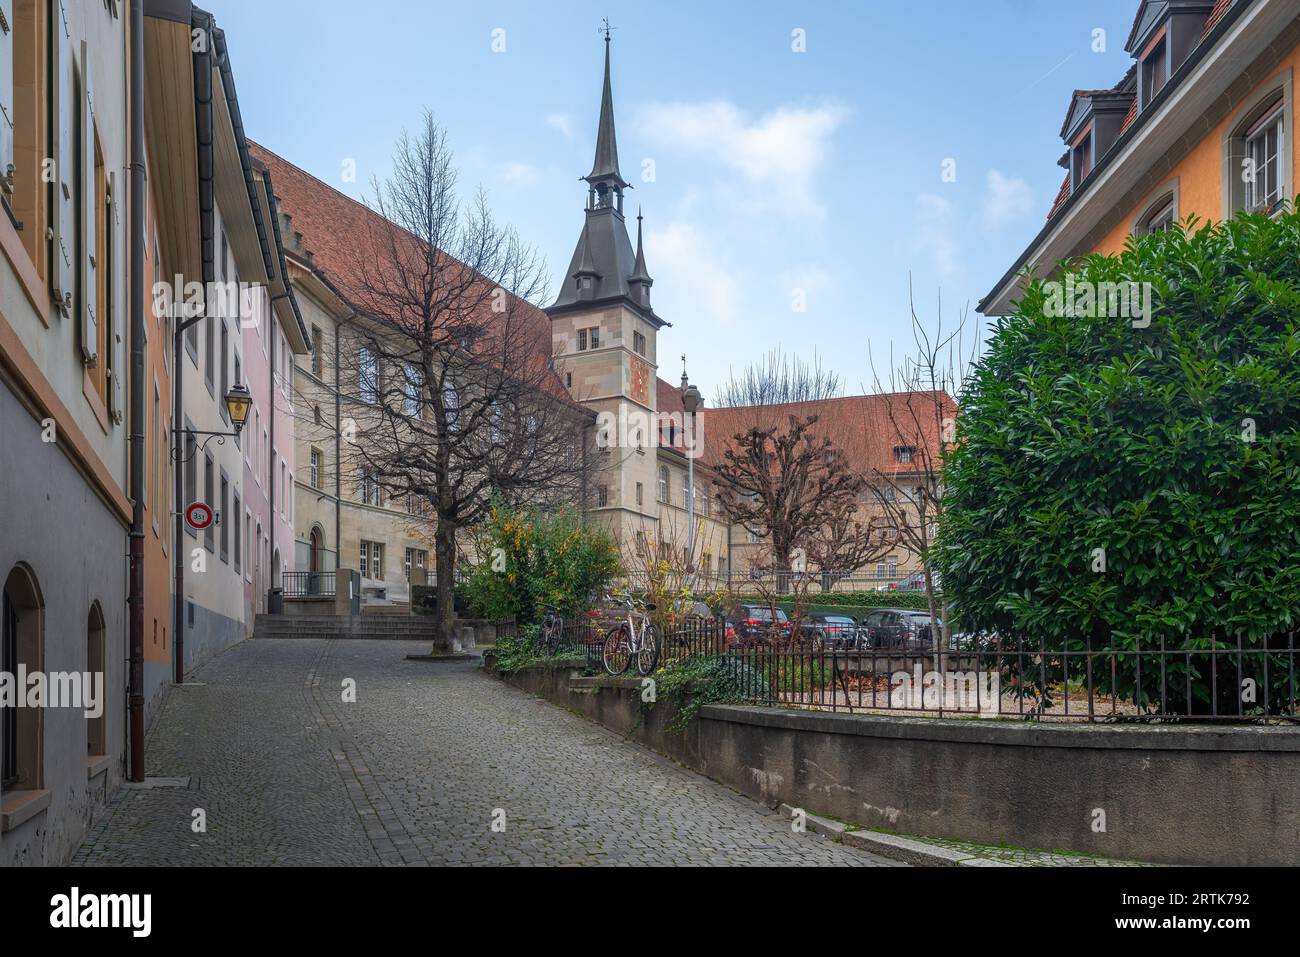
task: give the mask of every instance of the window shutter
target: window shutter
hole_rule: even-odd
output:
[[[81,282],[81,343],[83,359],[88,366],[94,367],[101,359],[98,355],[97,278],[97,213],[98,201],[96,181],[93,91],[89,44],[84,39],[81,43],[81,97],[79,105],[79,155],[81,200],[80,204],[80,226],[82,241]]]
[[[108,186],[106,199],[107,205],[105,212],[107,250],[103,254],[105,258],[104,267],[110,270],[109,297],[106,306],[108,314],[100,319],[108,323],[108,339],[111,356],[109,372],[111,379],[108,400],[112,420],[119,425],[123,423],[126,411],[125,398],[126,357],[123,333],[126,325],[120,318],[123,314],[116,310],[114,300],[118,295],[118,289],[111,281],[114,274],[120,276],[125,273],[120,264],[125,263],[125,250],[118,250],[113,239],[119,234],[117,230],[117,212],[119,204],[115,173],[110,170],[107,175]]]
[[[76,173],[74,123],[77,105],[72,51],[64,0],[57,0],[57,21],[51,24],[50,102],[55,115],[51,130],[53,141],[52,157],[55,165],[52,187],[54,192],[49,237],[51,244],[51,292],[63,317],[71,317],[75,301],[75,252],[74,193]]]
[[[0,0],[0,193],[7,195],[12,193],[14,164],[14,85],[13,0]]]

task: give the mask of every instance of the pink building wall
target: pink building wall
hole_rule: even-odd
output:
[[[264,288],[248,292],[248,309],[242,332],[241,376],[253,399],[243,438],[244,467],[243,542],[248,560],[245,564],[245,620],[248,634],[252,634],[256,614],[267,612],[268,589],[282,583],[282,572],[294,570],[293,496],[296,465],[294,454],[293,358],[283,330],[277,321]]]

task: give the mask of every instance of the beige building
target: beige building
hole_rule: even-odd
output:
[[[634,242],[624,204],[625,181],[619,170],[607,44],[597,141],[578,241],[554,302],[535,317],[549,325],[552,367],[569,398],[592,414],[585,471],[585,515],[610,530],[621,544],[633,576],[653,557],[671,558],[675,568],[691,568],[699,581],[709,587],[743,577],[766,546],[759,535],[725,521],[714,487],[733,411],[704,409],[693,420],[683,404],[683,389],[659,377],[660,338],[671,325],[654,312],[639,215]],[[410,585],[431,579],[434,528],[417,503],[392,499],[356,467],[347,445],[365,411],[353,350],[366,323],[343,290],[355,285],[355,243],[374,229],[376,213],[266,149],[252,145],[252,154],[271,172],[291,279],[315,351],[297,359],[295,378],[297,484],[294,569],[329,572],[338,566],[360,570],[365,601],[400,604],[409,601]],[[847,404],[838,423],[846,434],[832,436],[868,468],[862,435],[893,453],[868,405]],[[900,553],[869,571],[896,578],[908,573],[911,563]],[[694,522],[688,510],[693,486]]]

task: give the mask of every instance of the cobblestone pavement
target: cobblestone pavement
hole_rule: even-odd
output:
[[[92,828],[73,860],[79,864],[313,865],[676,864],[892,865],[896,863],[810,834],[793,834],[785,817],[631,744],[589,722],[483,675],[475,662],[437,663],[404,660],[419,645],[398,641],[262,640],[243,642],[202,667],[185,686],[171,688],[147,744],[147,774],[164,786],[122,788]],[[356,702],[342,702],[345,679],[355,680]],[[198,809],[206,816],[206,832],[191,829]]]

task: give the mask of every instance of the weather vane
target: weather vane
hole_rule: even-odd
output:
[[[604,17],[602,20],[602,26],[598,28],[598,34],[603,33],[607,42],[609,43],[611,31],[618,28],[611,27],[608,17]]]

